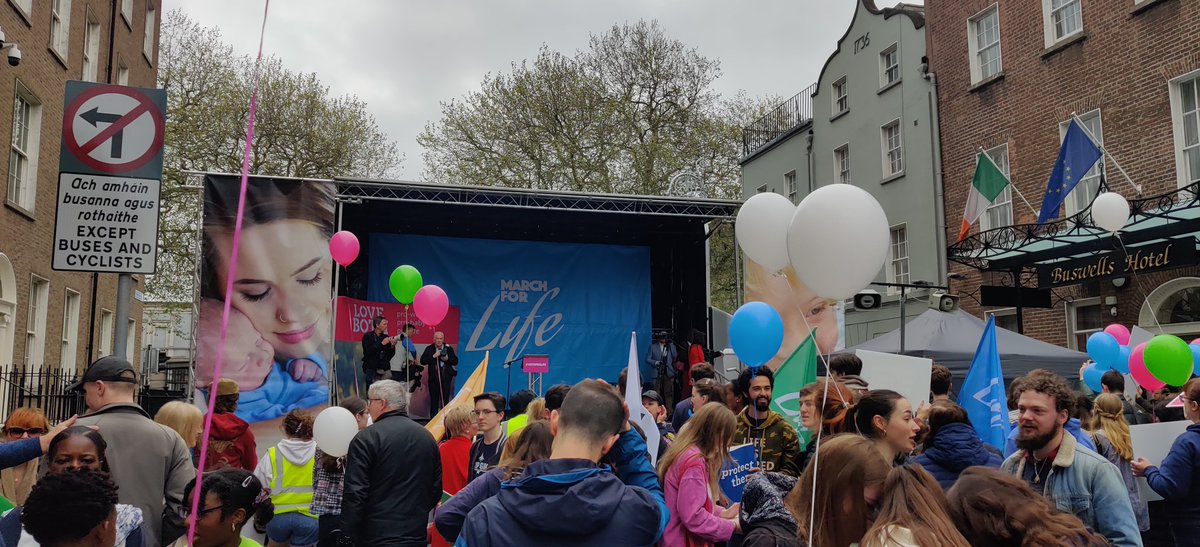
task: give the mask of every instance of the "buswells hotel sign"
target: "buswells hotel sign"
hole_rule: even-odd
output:
[[[1072,285],[1089,281],[1128,276],[1136,274],[1194,265],[1200,261],[1194,238],[1181,238],[1144,246],[1105,252],[1088,257],[1038,266],[1039,287],[1044,288]]]

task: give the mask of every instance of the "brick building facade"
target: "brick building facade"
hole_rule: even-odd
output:
[[[6,148],[4,207],[0,208],[0,366],[22,365],[83,368],[94,358],[111,352],[114,344],[117,275],[101,274],[94,292],[92,273],[54,272],[51,268],[65,81],[74,79],[156,88],[161,0],[3,0],[0,4],[0,24],[7,43],[15,43],[24,56],[19,65],[0,64],[0,103],[13,106],[0,108],[0,127],[4,128]],[[130,304],[131,359],[137,363],[142,307],[136,300]],[[92,351],[88,354],[89,328],[95,333]],[[143,281],[135,276],[135,289],[140,289]],[[0,63],[11,50],[0,51]],[[94,303],[95,315],[89,318]]]
[[[1200,78],[1200,3],[1188,0],[929,0],[926,4],[929,67],[937,77],[948,240],[954,243],[979,150],[984,149],[1010,177],[1019,193],[1004,193],[974,231],[1035,222],[1066,123],[1076,112],[1111,155],[1103,160],[1103,176],[1086,178],[1070,196],[1060,215],[1069,216],[1086,209],[1104,179],[1109,189],[1132,199],[1139,197],[1113,162],[1114,158],[1143,189],[1143,198],[1168,193],[1200,180],[1200,148],[1195,147],[1197,125],[1196,88]],[[1023,314],[1024,332],[1047,342],[1081,349],[1087,334],[1111,322],[1145,326],[1155,323],[1154,314],[1180,336],[1200,335],[1200,323],[1188,320],[1191,303],[1200,306],[1200,269],[1193,267],[1133,276],[1123,284],[1107,279],[1052,290],[1052,309],[1026,309]],[[1016,330],[1014,309],[983,308],[978,301],[980,284],[1012,285],[1011,274],[984,273],[951,261],[950,270],[967,278],[954,284],[963,308],[975,314],[995,312],[1000,325]],[[1024,279],[1025,286],[1037,286],[1035,279]]]

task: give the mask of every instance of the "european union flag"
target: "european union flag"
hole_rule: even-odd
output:
[[[1039,225],[1057,217],[1059,208],[1078,182],[1102,157],[1102,152],[1073,118],[1065,135],[1044,196],[1038,219]]]
[[[970,421],[977,433],[983,441],[1001,450],[1005,448],[1005,441],[1011,431],[1007,413],[1007,401],[997,345],[994,315],[990,315],[966,378],[960,389],[958,403],[966,412]]]

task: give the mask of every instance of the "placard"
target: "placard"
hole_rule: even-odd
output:
[[[531,374],[543,374],[549,372],[549,357],[546,355],[525,355],[522,360],[522,368],[523,372]]]
[[[1144,458],[1154,465],[1160,465],[1177,437],[1185,432],[1187,427],[1192,422],[1185,420],[1137,425],[1129,426],[1135,458]],[[1144,477],[1138,477],[1137,481],[1142,501],[1156,501],[1164,499],[1149,487]]]
[[[76,271],[141,274],[155,274],[156,264],[161,180],[60,173],[56,207],[55,238],[52,268],[59,271]]]
[[[749,443],[736,446],[730,448],[731,460],[726,462],[719,474],[719,482],[722,491],[731,503],[740,503],[747,482],[753,469],[758,467],[756,455],[753,444]]]
[[[867,382],[870,389],[888,389],[898,392],[908,400],[912,406],[914,413],[923,401],[927,401],[929,397],[932,366],[933,362],[931,359],[860,350],[856,350],[856,354],[863,362],[861,377]]]

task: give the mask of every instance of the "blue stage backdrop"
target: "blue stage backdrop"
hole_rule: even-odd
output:
[[[644,359],[651,329],[649,248],[645,247],[472,239],[371,233],[369,248],[368,299],[380,302],[395,302],[388,288],[388,276],[398,265],[411,264],[421,272],[424,282],[444,288],[452,305],[461,307],[458,388],[488,350],[491,354],[486,389],[505,392],[507,379],[503,363],[528,355],[549,355],[551,371],[542,377],[545,388],[557,383],[573,383],[588,377],[614,381],[627,364],[630,332],[638,333],[639,360]],[[517,364],[512,371],[512,390],[524,389],[529,381]]]

